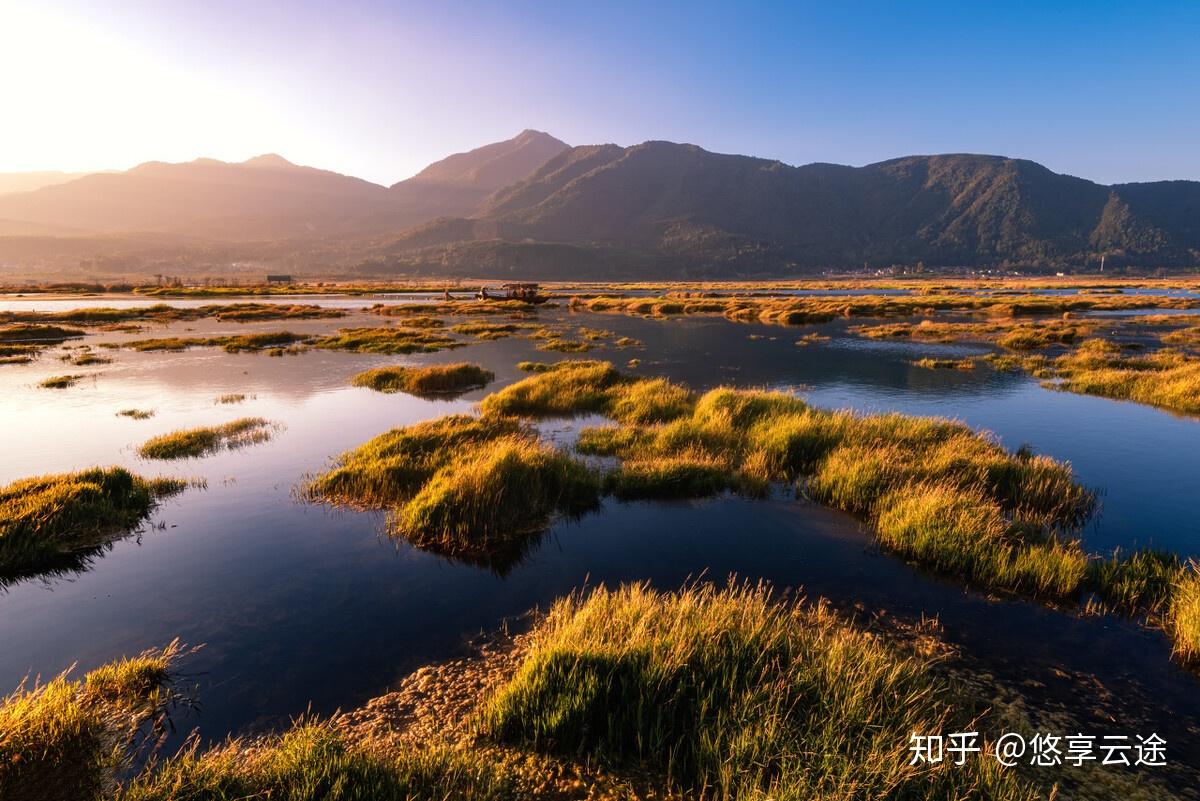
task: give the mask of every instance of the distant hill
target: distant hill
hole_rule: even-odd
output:
[[[59,171],[32,171],[30,172],[0,173],[0,195],[35,191],[43,187],[65,183],[85,176],[91,173],[83,172],[71,173]]]
[[[429,166],[416,176],[389,188],[329,171],[295,165],[278,155],[268,154],[235,164],[205,158],[185,163],[148,162],[125,172],[96,174],[40,186],[33,191],[0,196],[0,235],[77,235],[167,233],[186,238],[219,241],[251,241],[375,235],[387,231],[395,232],[443,215],[471,215],[491,192],[522,178],[569,146],[547,134],[528,130],[512,139],[451,156]]]
[[[0,197],[0,219],[36,226],[60,226],[91,233],[116,233],[165,232],[187,237],[237,241],[314,236],[364,228],[366,220],[381,217],[386,206],[387,188],[332,172],[294,165],[278,155],[265,155],[235,164],[205,158],[179,164],[148,162],[125,172],[93,175],[28,193]]]
[[[1191,266],[1200,264],[1200,183],[1183,181],[1107,186],[1055,173],[1033,162],[996,156],[962,154],[906,157],[857,168],[820,163],[795,168],[777,161],[711,153],[693,145],[651,142],[627,148],[609,145],[570,148],[547,162],[525,179],[495,192],[472,218],[438,220],[407,232],[386,249],[397,265],[412,267],[436,263],[453,270],[457,265],[446,254],[467,253],[477,263],[489,250],[513,252],[518,242],[526,265],[539,262],[536,244],[589,248],[617,274],[625,261],[643,271],[648,261],[664,274],[730,274],[924,262],[933,265],[1060,264],[1081,266],[1107,253],[1114,263]]]

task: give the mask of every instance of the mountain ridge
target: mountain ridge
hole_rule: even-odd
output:
[[[1106,185],[1053,171],[1034,161],[987,154],[963,153],[902,156],[858,167],[819,162],[794,167],[774,159],[711,152],[693,144],[653,140],[626,147],[613,144],[570,146],[544,132],[528,129],[510,139],[446,157],[390,187],[289,161],[271,152],[236,163],[202,158],[180,164],[149,161],[125,172],[92,174],[27,193],[0,196],[0,238],[28,237],[133,237],[145,241],[233,243],[266,244],[272,258],[334,259],[332,266],[391,272],[548,277],[705,275],[714,277],[901,265],[1085,267],[1105,259],[1114,266],[1179,267],[1200,265],[1200,182],[1175,180]]]
[[[434,255],[430,249],[490,239],[506,243],[535,242],[601,247],[653,256],[676,270],[682,264],[707,267],[712,272],[784,272],[818,267],[927,262],[940,265],[1085,264],[1105,256],[1175,265],[1200,263],[1200,182],[1182,181],[1105,185],[1052,171],[1033,161],[986,154],[945,154],[900,157],[858,167],[816,163],[794,167],[776,160],[712,153],[694,145],[652,141],[624,148],[613,145],[579,147],[556,156],[521,182],[492,194],[470,224],[442,219],[399,236],[386,250],[400,262],[417,263]]]

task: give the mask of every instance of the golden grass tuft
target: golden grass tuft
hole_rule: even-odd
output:
[[[0,799],[73,799],[98,801],[115,796],[121,774],[129,767],[137,742],[164,722],[169,707],[177,697],[168,687],[172,665],[181,652],[178,643],[173,643],[166,648],[113,662],[74,681],[65,673],[44,684],[17,690],[0,701]]]
[[[445,365],[413,366],[396,366],[376,368],[359,373],[350,380],[354,386],[365,387],[384,393],[402,392],[423,397],[454,396],[485,386],[495,378],[494,373],[474,364],[464,362]]]
[[[177,431],[155,437],[145,442],[139,449],[139,454],[146,459],[164,459],[196,458],[208,455],[223,449],[234,449],[266,441],[272,436],[273,425],[263,418],[239,418],[226,424]]]
[[[78,568],[100,547],[136,527],[150,514],[159,498],[182,491],[184,483],[169,479],[147,480],[118,467],[93,469],[75,473],[47,475],[19,480],[0,488],[0,583],[46,571]]]
[[[955,724],[948,693],[921,657],[899,655],[878,638],[849,626],[827,607],[777,601],[764,586],[696,587],[665,595],[638,584],[611,590],[602,588],[557,601],[538,627],[515,675],[482,710],[480,728],[487,737],[614,768],[650,767],[664,776],[670,789],[715,798],[819,798],[831,801],[872,798],[1034,799],[1038,795],[1014,775],[997,771],[990,759],[969,760],[965,765],[913,766],[904,758],[912,732],[940,732]]]

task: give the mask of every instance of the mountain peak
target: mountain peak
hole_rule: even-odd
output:
[[[513,138],[483,146],[466,152],[454,154],[430,165],[415,176],[392,187],[435,185],[460,188],[480,193],[479,200],[492,191],[519,181],[560,153],[569,149],[567,144],[544,132],[526,129]]]
[[[294,168],[296,165],[280,155],[273,153],[268,153],[251,158],[242,162],[242,166],[261,168],[273,168],[277,169],[290,168]]]

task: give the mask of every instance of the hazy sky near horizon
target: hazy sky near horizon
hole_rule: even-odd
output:
[[[401,2],[337,0],[0,0],[0,171],[123,169],[147,160],[186,161],[202,155],[236,161],[266,152],[390,185],[432,161],[534,127],[574,144],[665,139],[801,164],[822,161],[859,165],[901,155],[942,152],[994,153],[1034,159],[1057,171],[1106,182],[1200,177],[1200,2],[1071,2],[698,2]]]

